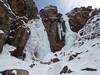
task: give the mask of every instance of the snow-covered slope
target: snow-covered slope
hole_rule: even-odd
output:
[[[15,48],[16,50],[16,48],[10,45],[6,44],[5,46],[4,44],[3,51],[0,55],[0,72],[7,70],[14,69],[24,69],[28,71],[30,71],[30,68],[28,63],[16,58],[17,57],[14,57],[10,55],[10,51],[13,51]]]
[[[80,36],[80,35],[78,35],[78,34],[74,33],[72,31],[70,31],[70,29],[68,29],[68,32],[66,33],[66,39],[67,39],[66,41],[67,43],[66,43],[66,46],[62,49],[62,51],[56,53],[51,55],[51,59],[58,58],[59,60],[58,62],[54,63],[49,60],[48,62],[51,62],[51,64],[48,65],[48,64],[46,65],[45,64],[39,64],[37,65],[33,68],[33,73],[35,73],[36,75],[99,75],[100,74],[100,66],[99,66],[99,63],[100,63],[100,39],[99,36],[96,36],[95,37],[91,39],[91,36],[90,36],[90,39],[86,39],[84,38],[84,35],[82,35]],[[99,15],[96,15],[94,18],[92,18],[92,21],[90,19],[82,30],[84,30],[84,32],[86,32],[87,34],[93,35],[91,34],[92,33],[94,32],[94,33],[98,33],[99,32],[99,26],[100,26],[99,21],[98,20],[100,16]],[[80,43],[79,39],[81,39],[81,43],[83,41],[84,43],[80,45],[77,44]],[[68,27],[69,25],[68,25],[68,22],[66,22],[67,28],[70,28],[70,27]],[[95,25],[98,23],[98,26]],[[80,30],[79,34],[82,31]],[[50,57],[46,59],[50,59]],[[93,22],[92,21],[95,21],[95,23]],[[68,46],[72,45],[71,47]],[[90,23],[88,23],[90,21]],[[87,24],[89,24],[88,26]],[[86,28],[88,28],[87,30]],[[89,31],[89,29],[91,30]],[[68,37],[70,38],[68,39]],[[67,40],[69,40],[68,42]],[[67,65],[67,68],[66,68]],[[67,21],[69,21],[67,20]],[[76,38],[78,38],[76,39]],[[76,40],[76,42],[75,41]],[[78,42],[76,43],[76,42]],[[67,19],[67,18],[66,18]],[[94,29],[93,28],[94,28]],[[87,36],[88,37],[88,36]],[[84,40],[85,39],[85,40]],[[45,62],[45,61],[44,61]],[[47,61],[46,61],[47,62]]]
[[[61,51],[54,53],[51,52],[50,47],[48,40],[47,34],[43,25],[41,19],[32,20],[27,23],[29,24],[25,24],[31,29],[31,35],[29,40],[27,44],[25,49],[26,57],[24,61],[21,60],[11,56],[10,57],[9,49],[15,49],[16,48],[11,46],[5,45],[3,51],[1,56],[0,54],[0,71],[6,70],[9,69],[16,69],[21,68],[19,69],[24,69],[28,70],[30,74],[29,75],[65,75],[100,75],[100,39],[99,35],[98,35],[100,31],[99,26],[100,28],[100,14],[99,14],[90,19],[84,27],[84,28],[80,30],[78,34],[71,31],[68,23],[68,19],[65,15],[64,18],[65,22],[66,20],[66,28],[67,26],[66,35],[66,44],[64,48]],[[7,63],[6,63],[7,61],[11,61]],[[7,51],[4,49],[8,49]],[[35,54],[36,56],[33,55]],[[93,34],[95,35],[92,35]],[[10,50],[11,51],[13,50]]]
[[[33,67],[33,73],[37,75],[100,75],[100,64],[99,66],[100,60],[100,40],[99,36],[95,36],[94,38],[85,39],[83,34],[83,37],[81,34],[81,36],[77,34],[76,37],[74,36],[76,35],[68,35],[72,33],[74,34],[74,33],[70,31],[70,28],[68,33],[66,33],[70,40],[69,43],[72,44],[73,44],[73,40],[74,39],[77,37],[78,37],[77,43],[75,42],[74,41],[75,46],[71,46],[70,49],[68,46],[70,45],[66,44],[66,45],[61,51],[50,55],[52,56],[46,59],[50,59],[50,58],[52,59],[47,61],[44,61],[45,63],[50,62],[52,62],[48,64],[50,65],[46,64],[38,64]],[[100,16],[98,16],[100,15],[96,16],[91,20],[93,21],[88,20],[90,21],[89,26],[86,24],[86,25],[82,30],[88,34],[90,33],[92,35],[91,33],[94,32],[92,33],[97,33],[99,32],[99,28],[98,26],[100,26],[99,21],[97,20]],[[55,63],[51,61],[53,59],[55,58],[60,60],[56,62]],[[83,44],[79,45],[77,44],[80,43],[79,38],[84,42]],[[98,25],[96,28],[95,25],[96,24],[98,23]],[[71,41],[70,37],[73,38],[73,39]],[[85,29],[86,26],[89,29]],[[95,21],[95,23],[91,22],[94,21]],[[67,25],[69,24],[67,23],[66,23]],[[87,30],[90,29],[90,31]],[[93,28],[94,26],[94,30]],[[86,40],[83,40],[84,39]]]
[[[33,74],[40,75],[99,75],[100,73],[100,65],[99,67],[100,59],[100,49],[99,51],[100,47],[100,39],[95,39],[87,42],[82,46],[78,48],[79,47],[71,48],[71,49],[67,51],[62,51],[57,53],[56,52],[57,56],[53,56],[52,58],[57,58],[61,61],[54,63],[49,64],[51,65],[45,64],[38,64],[33,67]],[[65,66],[68,66],[68,69],[65,69],[65,72],[63,72],[62,71]],[[68,72],[68,70],[70,70],[73,72]]]

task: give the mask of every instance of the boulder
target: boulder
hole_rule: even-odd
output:
[[[52,52],[59,51],[65,44],[65,36],[66,35],[62,34],[66,32],[65,22],[62,17],[62,14],[58,13],[57,7],[55,6],[50,5],[46,7],[45,8],[40,10],[40,12],[39,12],[43,22],[45,28],[47,32],[49,41],[50,41],[50,45]]]
[[[57,58],[53,58],[52,60],[51,58],[51,62],[55,63],[61,61]]]
[[[7,70],[0,73],[3,75],[29,75],[29,72],[28,71],[19,69],[20,70],[16,69],[14,70]]]
[[[71,73],[74,72],[70,69],[69,68],[67,65],[65,66],[64,66],[60,73],[61,74],[65,74],[68,73],[66,74]]]
[[[68,71],[68,66],[66,66],[68,65],[64,66],[60,73],[61,74],[69,72]]]

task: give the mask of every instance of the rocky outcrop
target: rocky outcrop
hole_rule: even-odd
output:
[[[4,32],[5,33],[0,33],[0,52],[2,52],[2,50],[4,43],[7,43],[12,45],[16,47],[16,50],[13,52],[11,52],[12,55],[16,57],[21,57],[23,54],[23,50],[26,44],[28,39],[29,39],[30,31],[30,29],[24,25],[26,21],[27,24],[28,20],[29,20],[37,18],[38,11],[36,6],[33,0],[1,0],[0,3],[0,30]]]
[[[87,21],[91,16],[90,15],[92,11],[93,10],[91,6],[87,6],[89,7],[82,7],[73,9],[71,12],[67,13],[68,18],[69,16],[69,21],[70,27],[72,31],[77,32],[81,29],[82,29],[84,25],[85,25]]]
[[[78,33],[79,35],[79,36],[76,41],[75,43],[76,47],[77,45],[80,46],[84,45],[86,41],[91,40],[93,40],[97,38],[100,38],[100,9],[94,9],[91,13],[91,15],[89,16],[91,16],[88,20],[87,22],[82,29],[80,29]],[[96,44],[95,44],[91,47],[95,47],[93,46],[100,44],[98,43]]]
[[[29,75],[28,71],[24,70],[20,70],[16,69],[17,70],[7,70],[0,73],[3,75]]]
[[[95,10],[91,13],[92,15],[91,15],[91,18],[87,21],[87,23],[84,25],[84,27],[79,31],[79,33],[82,39],[85,39],[86,40],[94,39],[94,38],[100,38],[100,9],[97,10]],[[96,13],[94,14],[94,13]],[[94,16],[93,16],[94,15]]]
[[[28,19],[32,19],[37,17],[37,15],[38,11],[36,6],[33,0],[8,0],[8,4],[9,2],[10,7],[14,13],[18,16],[23,17],[24,16],[28,18]]]
[[[8,38],[9,42],[9,44],[10,44],[16,47],[17,49],[13,52],[12,53],[13,56],[18,57],[23,55],[23,50],[26,44],[28,39],[29,39],[30,33],[30,29],[25,27],[26,26],[21,26],[19,27],[15,30],[12,32],[11,33]]]
[[[51,48],[52,52],[54,52],[60,50],[65,44],[65,37],[64,33],[66,32],[65,22],[62,17],[62,14],[58,13],[57,7],[55,6],[50,5],[50,6],[45,7],[44,9],[40,10],[40,15],[42,19],[44,25],[47,32],[50,43]]]

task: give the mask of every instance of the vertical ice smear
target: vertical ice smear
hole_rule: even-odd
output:
[[[71,31],[70,26],[68,22],[69,19],[68,18],[65,14],[63,17],[65,21],[66,29],[66,31],[65,36],[66,36],[65,40],[66,44],[65,48],[71,48],[73,45],[76,39],[77,34]]]
[[[65,34],[62,24],[63,23],[58,23],[58,32],[60,40],[62,40],[62,36],[66,35]]]
[[[35,54],[39,59],[43,59],[51,50],[50,51],[50,47],[48,39],[47,34],[45,30],[44,26],[41,20],[42,19],[37,19],[33,21],[30,21],[27,25],[30,29],[31,30],[31,34],[25,49],[27,53],[26,53],[28,58],[32,59],[34,55],[34,52]]]
[[[63,31],[62,27],[58,22],[58,33],[61,41],[62,37],[62,31]]]

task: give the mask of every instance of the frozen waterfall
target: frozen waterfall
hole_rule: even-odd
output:
[[[66,28],[66,30],[65,37],[66,35],[65,40],[66,44],[64,48],[68,48],[67,49],[72,47],[75,42],[77,35],[77,33],[76,33],[72,31],[71,32],[70,26],[68,21],[69,19],[65,14],[63,17],[65,22]]]
[[[40,59],[43,59],[45,55],[46,56],[51,50],[50,51],[50,47],[48,39],[47,34],[45,30],[44,26],[41,20],[42,19],[38,19],[34,20],[31,20],[27,25],[30,29],[31,30],[31,34],[25,49],[26,50],[26,54],[29,60],[29,57],[31,60],[34,56],[35,54],[35,58],[36,57]]]

